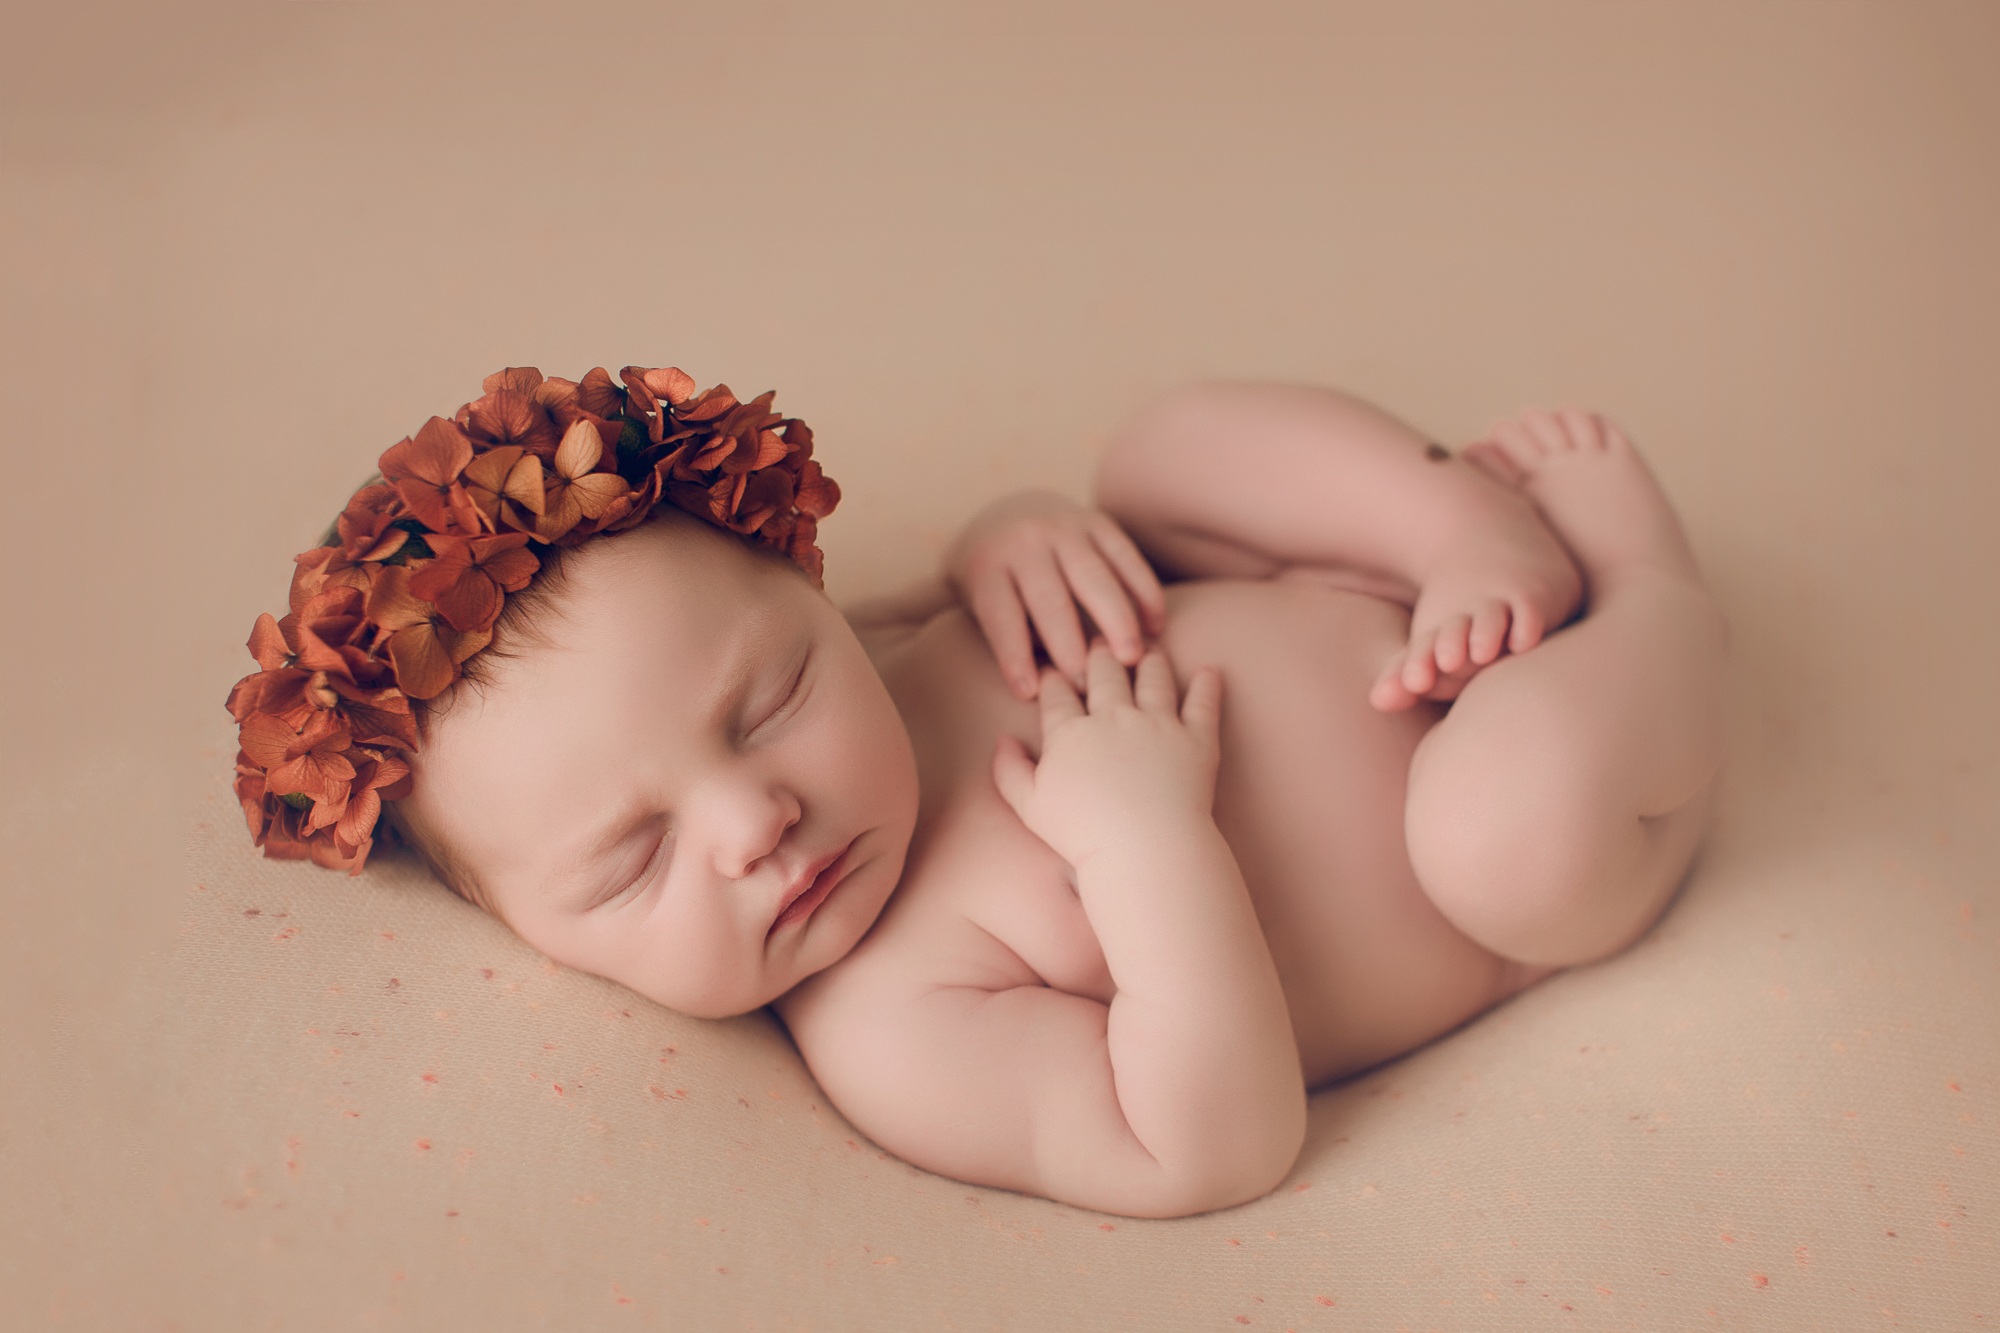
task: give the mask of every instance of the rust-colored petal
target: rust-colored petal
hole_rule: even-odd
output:
[[[618,386],[603,367],[595,367],[577,385],[576,404],[585,411],[597,416],[607,418],[620,415],[625,406],[625,391]]]
[[[267,671],[276,670],[284,665],[290,651],[278,627],[276,619],[267,612],[259,615],[246,646],[261,668]]]
[[[468,434],[496,445],[517,445],[539,452],[545,452],[556,445],[558,434],[547,413],[530,394],[502,388],[466,406],[464,423]]]
[[[242,725],[239,732],[239,745],[255,764],[268,771],[290,762],[293,757],[292,748],[298,737],[293,727],[268,714],[258,714],[250,717]]]
[[[695,380],[677,367],[646,369],[642,374],[642,379],[655,398],[677,406],[689,399],[695,393]]]
[[[817,462],[809,460],[800,472],[794,494],[794,502],[798,509],[817,518],[822,518],[832,513],[840,500],[840,490],[836,483],[824,475]]]
[[[391,744],[412,750],[418,747],[418,737],[412,712],[403,691],[394,685],[364,691],[336,677],[329,682],[341,697],[340,711],[350,726],[356,744]],[[452,644],[446,644],[448,652],[454,651]],[[457,637],[453,632],[446,630],[445,635]],[[454,657],[453,661],[462,661],[464,657]]]
[[[303,694],[310,673],[295,667],[257,672],[243,678],[231,689],[225,706],[239,725],[256,713],[268,714],[295,726],[303,725],[304,716],[312,707]]]
[[[596,428],[587,420],[578,420],[567,429],[555,454],[553,464],[555,472],[563,479],[572,481],[591,473],[597,466],[604,452],[603,440]]]
[[[528,367],[506,367],[502,371],[486,376],[482,384],[482,392],[489,394],[503,390],[532,395],[545,380],[538,368]]]
[[[407,438],[383,453],[378,464],[383,477],[392,484],[407,479],[419,480],[441,490],[455,481],[474,455],[472,442],[456,422],[433,415],[413,438]],[[409,493],[398,490],[407,503]]]
[[[726,384],[718,384],[710,389],[691,397],[677,407],[676,414],[682,421],[708,421],[736,408],[738,401]]]
[[[389,639],[388,649],[397,671],[398,686],[409,698],[426,699],[434,697],[448,687],[456,676],[457,669],[430,620],[426,619],[395,632]]]
[[[412,589],[420,594],[430,592],[438,612],[449,625],[461,631],[490,626],[505,603],[502,592],[492,579],[472,563],[468,557],[445,556],[431,563],[413,579]],[[441,576],[426,585],[425,578],[433,573]]]
[[[412,571],[406,566],[384,566],[373,582],[366,603],[366,617],[384,630],[394,631],[429,620],[435,611],[431,604],[411,593],[409,587]]]

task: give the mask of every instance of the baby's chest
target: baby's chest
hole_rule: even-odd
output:
[[[989,773],[996,738],[1005,731],[1039,751],[1039,707],[1019,700],[1007,689],[975,622],[960,611],[939,615],[893,659],[878,663],[911,735],[919,770],[920,810],[897,893],[869,938],[871,962],[922,967],[930,984],[962,984],[989,987],[1042,984],[1109,1002],[1114,992],[1103,954],[1078,897],[1069,865],[1026,827],[1000,795]]]

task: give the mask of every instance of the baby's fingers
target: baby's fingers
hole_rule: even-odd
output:
[[[1092,640],[1088,655],[1088,694],[1089,710],[1093,713],[1101,712],[1118,704],[1130,705],[1133,701],[1132,684],[1126,667],[1117,660],[1102,637]]]
[[[1081,686],[1085,680],[1086,650],[1081,621],[1073,595],[1052,553],[1044,549],[1031,553],[1012,567],[1013,577],[1048,655],[1067,678]]]
[[[973,613],[991,647],[1004,677],[1015,694],[1024,700],[1034,698],[1038,685],[1038,674],[1025,609],[1010,577],[1004,568],[998,568],[978,579],[969,590]]]
[[[1166,625],[1166,609],[1163,589],[1152,566],[1121,526],[1107,515],[1100,514],[1089,530],[1092,540],[1118,574],[1143,614],[1148,632],[1156,636],[1165,632]]]
[[[1219,722],[1222,682],[1221,671],[1212,665],[1205,665],[1194,671],[1180,713],[1182,722],[1213,749],[1219,747]]]
[[[1140,709],[1150,712],[1173,714],[1179,701],[1174,669],[1163,651],[1156,647],[1147,651],[1138,663],[1134,693],[1135,702]]]
[[[1140,624],[1131,597],[1097,548],[1083,541],[1058,547],[1056,554],[1069,585],[1104,635],[1117,658],[1128,666],[1138,662],[1144,650]]]
[[[1025,820],[1027,807],[1034,790],[1037,765],[1022,742],[1012,734],[1002,733],[997,736],[991,770],[996,786],[1003,798]]]
[[[1053,726],[1084,716],[1084,704],[1060,672],[1052,668],[1044,667],[1040,673],[1039,695],[1044,744]]]

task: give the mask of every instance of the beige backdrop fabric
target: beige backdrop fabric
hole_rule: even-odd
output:
[[[9,16],[0,81],[9,428],[3,810],[0,1322],[9,1328],[170,1329],[1983,1329],[2000,1327],[2000,736],[1994,365],[2000,361],[2000,10],[1987,3],[1466,3],[160,7]],[[928,1176],[881,1154],[830,1110],[771,1021],[693,1022],[545,961],[393,856],[358,880],[254,857],[225,786],[234,736],[221,707],[257,612],[282,609],[288,566],[386,446],[507,363],[563,372],[675,363],[809,419],[846,498],[824,530],[830,592],[844,601],[923,571],[966,515],[1009,488],[1049,483],[1081,498],[1105,432],[1153,389],[1196,376],[1249,375],[1343,384],[1455,443],[1527,403],[1592,404],[1628,425],[1681,509],[1734,627],[1733,763],[1718,831],[1672,913],[1626,956],[1556,977],[1435,1045],[1315,1098],[1307,1151],[1282,1188],[1248,1207],[1165,1223],[1119,1219]]]

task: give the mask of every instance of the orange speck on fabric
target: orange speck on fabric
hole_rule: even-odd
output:
[[[1240,1247],[1242,1243],[1240,1239],[1233,1237],[1227,1238],[1227,1243],[1231,1246]]]
[[[1333,1298],[1323,1295],[1319,1295],[1314,1298],[1318,1304],[1328,1307],[1334,1306],[1336,1302]]]
[[[422,1081],[429,1084],[435,1084],[439,1082],[438,1075],[434,1072],[427,1071],[421,1077]]]
[[[1107,1222],[1098,1224],[1101,1231],[1113,1231],[1117,1229],[1115,1225]]]
[[[1312,1186],[1313,1182],[1303,1182],[1294,1187],[1294,1193],[1301,1193],[1309,1190]]]
[[[1720,1232],[1720,1239],[1726,1243],[1735,1243],[1735,1238],[1730,1234],[1726,1232]]]
[[[561,1096],[565,1095],[564,1091],[561,1085],[557,1084],[552,1084],[552,1087],[556,1095]]]
[[[1767,1276],[1761,1273],[1754,1273],[1751,1276],[1752,1284],[1761,1289],[1769,1287],[1769,1280]]]
[[[357,1110],[345,1110],[343,1113],[345,1117],[352,1118],[358,1118],[361,1113]]]
[[[1246,1315],[1239,1314],[1234,1317],[1234,1321],[1239,1324],[1246,1325],[1251,1323],[1250,1318]]]
[[[1613,1294],[1610,1288],[1599,1285],[1594,1288],[1600,1294],[1608,1297]]]
[[[243,914],[247,917],[253,917],[261,915],[261,909],[253,907],[244,910]]]
[[[274,941],[281,942],[286,941],[294,937],[298,934],[298,928],[288,927],[279,932],[273,937]]]
[[[1946,1086],[1951,1092],[1963,1092],[1960,1084],[1955,1081],[1947,1081]]]
[[[431,1150],[432,1144],[428,1138],[419,1138],[414,1141],[414,1147],[416,1151],[425,1152]]]
[[[493,969],[489,968],[481,968],[480,971],[483,978],[487,980],[492,980],[495,974]]]
[[[1796,1263],[1801,1267],[1810,1267],[1810,1255],[1806,1246],[1801,1245],[1794,1250]]]
[[[858,1146],[854,1140],[848,1139],[850,1140],[844,1140],[845,1144],[851,1149],[854,1149],[858,1151]]]
[[[396,938],[394,932],[380,932],[382,938],[393,942]]]

